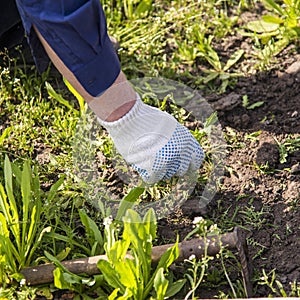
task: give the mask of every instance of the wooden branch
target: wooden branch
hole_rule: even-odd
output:
[[[187,241],[179,242],[179,256],[176,261],[179,262],[189,258],[191,255],[195,255],[195,257],[200,258],[206,253],[210,256],[214,256],[219,253],[221,249],[221,245],[231,250],[237,249],[239,252],[244,249],[240,228],[235,228],[234,232],[223,234],[219,236],[212,236],[204,238],[195,238]],[[100,260],[107,260],[107,256],[105,255],[96,256],[76,259],[62,262],[62,265],[71,272],[77,274],[84,274],[93,275],[101,273],[97,266],[97,262]],[[53,282],[54,278],[53,273],[56,267],[53,263],[41,265],[34,267],[30,267],[26,268],[21,271],[28,285],[35,285]],[[167,245],[155,246],[152,249],[152,260],[154,264],[158,263],[161,257],[166,250],[175,244],[165,244]],[[243,282],[249,285],[246,289],[248,290],[248,298],[251,293],[250,278],[248,270],[247,258],[244,252],[244,267],[246,270],[245,274],[246,278],[246,282]],[[127,258],[132,258],[129,254]]]

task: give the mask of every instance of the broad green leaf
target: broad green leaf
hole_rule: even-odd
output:
[[[147,276],[148,272],[149,265],[149,261],[151,261],[151,258],[147,252],[145,248],[145,244],[147,241],[149,237],[145,233],[142,222],[138,223],[124,222],[124,229],[123,236],[124,240],[130,241],[131,245],[131,251],[137,256],[141,263],[141,268],[144,269],[145,273],[144,275]]]
[[[71,250],[71,248],[70,247],[66,247],[66,248],[59,252],[56,256],[59,261],[62,261],[66,259],[69,254]]]
[[[79,104],[80,110],[80,112],[81,114],[85,112],[86,110],[85,101],[84,99],[74,88],[64,77],[63,80],[65,84],[70,91],[76,98]]]
[[[153,240],[156,238],[157,224],[155,213],[153,209],[152,208],[148,210],[143,219],[144,228],[145,228],[147,234],[150,234]]]
[[[146,235],[146,239],[144,242],[144,250],[146,255],[146,259],[148,263],[149,268],[148,268],[144,271],[149,272],[149,277],[150,275],[151,256],[152,254],[152,246],[153,241],[156,237],[157,225],[156,217],[153,209],[152,208],[148,210],[143,219],[143,227],[145,231]],[[144,279],[148,280],[148,276]]]
[[[211,70],[206,73],[208,73],[208,77],[207,75],[203,80],[203,83],[206,84],[215,79],[219,76],[220,73],[215,71],[211,71]]]
[[[208,38],[200,39],[199,42],[198,47],[199,53],[198,55],[206,59],[209,64],[215,69],[213,70],[220,72],[222,69],[222,65],[219,58],[218,53],[212,48],[211,43],[213,39],[213,37],[211,34]]]
[[[20,167],[16,164],[11,164],[12,171],[15,177],[18,184],[21,185],[22,175],[22,171]]]
[[[103,260],[99,260],[97,264],[97,266],[103,275],[108,284],[112,287],[116,289],[119,289],[121,294],[122,294],[125,292],[125,288],[124,287],[121,283],[120,281],[119,274],[115,271],[110,262]]]
[[[36,206],[34,206],[31,212],[30,223],[29,227],[28,232],[26,230],[24,235],[27,235],[26,238],[24,236],[24,246],[26,246],[27,250],[26,256],[28,253],[32,245],[33,241],[36,236],[35,237],[37,226],[38,226],[36,216]],[[25,227],[24,225],[23,228]]]
[[[284,14],[284,12],[282,8],[273,0],[262,0],[262,1],[266,7],[274,9],[277,14],[278,12],[278,14],[283,16]]]
[[[164,253],[159,261],[157,268],[158,269],[162,267],[165,269],[166,269],[178,258],[179,254],[178,241],[175,241],[177,242]]]
[[[90,245],[91,247],[90,254],[88,255],[93,256],[103,253],[103,252],[98,250],[99,248],[99,243],[95,241],[94,243]],[[104,248],[104,245],[103,246]],[[102,250],[102,247],[101,248]]]
[[[50,83],[47,82],[45,83],[48,94],[56,100],[61,104],[68,108],[68,109],[73,110],[74,110],[74,108],[70,103],[70,102],[63,98],[62,95],[58,94],[53,88]]]
[[[72,285],[75,284],[82,284],[83,277],[80,276],[76,274],[72,273],[54,256],[49,253],[49,252],[45,251],[44,253],[47,258],[54,263],[57,267],[54,271],[54,285],[59,288],[61,289],[65,289],[65,288],[73,290],[77,290],[76,285]]]
[[[2,145],[4,141],[9,135],[12,129],[12,127],[7,127],[0,136],[0,145]]]
[[[250,30],[256,33],[268,33],[276,31],[279,27],[279,24],[277,23],[273,23],[267,22],[263,20],[254,20],[256,21],[252,21],[248,22],[247,27]]]
[[[47,236],[52,237],[54,238],[65,242],[78,247],[84,251],[88,254],[89,253],[89,249],[84,245],[75,241],[75,240],[69,237],[67,237],[63,235],[53,232],[49,232]]]
[[[162,268],[165,270],[178,258],[179,252],[178,243],[178,239],[175,244],[171,247],[164,253],[159,261],[158,265],[157,265],[156,269],[151,278],[147,283],[147,285],[145,289],[145,294],[148,294],[150,291],[153,285],[154,279],[159,269]]]
[[[108,257],[110,261],[114,262],[119,261],[123,261],[125,257],[126,253],[127,254],[130,243],[130,240],[119,240],[115,242],[109,250],[107,254]]]
[[[231,56],[226,63],[226,65],[225,65],[223,70],[225,71],[229,70],[232,66],[238,62],[243,55],[244,54],[244,50],[240,49],[236,51],[231,55]]]
[[[220,61],[220,59],[217,52],[215,51],[211,45],[212,41],[214,38],[214,36],[210,35],[206,40],[205,46],[206,52],[205,58],[213,67],[216,71],[221,71],[222,67],[222,65]]]
[[[25,247],[26,241],[27,227],[28,223],[28,219],[30,211],[30,205],[31,181],[31,177],[30,166],[28,161],[26,161],[23,165],[22,175],[21,180],[21,184],[22,204],[22,242]],[[31,224],[31,228],[32,230],[34,224],[35,223]]]
[[[155,278],[154,279],[154,286],[156,293],[156,300],[161,300],[165,299],[165,295],[168,287],[168,281],[165,277],[164,274],[164,270],[165,269],[161,268],[157,271]]]
[[[3,235],[5,237],[9,237],[9,232],[6,219],[4,215],[0,211],[0,235]],[[0,246],[1,248],[1,243]]]
[[[146,17],[151,9],[152,5],[152,0],[142,0],[138,5],[135,11],[135,15],[140,18],[142,18]]]
[[[54,277],[54,286],[60,289],[72,289],[72,287],[70,283],[65,280],[64,273],[60,268],[56,268],[53,273]]]
[[[211,47],[209,47],[209,50],[205,56],[206,59],[211,66],[217,71],[221,71],[222,67],[221,63],[219,59],[219,57],[216,51]]]
[[[8,157],[9,156],[5,156],[4,168],[5,180],[5,186],[7,197],[10,203],[9,202],[9,207],[6,208],[6,213],[9,215],[11,215],[11,222],[17,222],[18,224],[18,213],[16,204],[13,192],[13,179],[11,163]],[[10,214],[10,210],[13,214],[13,215]]]
[[[102,249],[103,247],[103,238],[101,233],[98,227],[94,221],[82,210],[79,210],[79,214],[81,221],[83,224],[85,228],[89,241],[91,245],[96,241]]]
[[[127,210],[133,207],[135,202],[139,199],[140,195],[144,192],[144,188],[142,187],[135,187],[122,199],[118,210],[116,218],[117,220],[121,220],[125,214]]]
[[[12,176],[12,172],[11,163],[7,155],[5,157],[4,165],[4,169],[6,189],[9,187],[11,191],[12,189],[13,191]]]
[[[89,285],[94,282],[93,279],[88,278],[84,278],[68,272],[63,272],[63,276],[66,283],[67,282],[71,284],[85,284]]]
[[[124,215],[123,220],[125,224],[142,224],[142,220],[139,214],[135,211],[131,209],[128,209],[126,212],[125,217]],[[126,234],[125,230],[124,231]]]
[[[141,272],[143,273],[144,282],[148,282],[150,274],[151,266],[151,247],[152,243],[151,236],[146,232],[144,223],[139,215],[136,211],[129,209],[126,213],[123,219],[124,225],[123,238],[126,240],[130,240],[131,244],[131,250],[138,259],[139,259],[140,263]]]
[[[119,274],[119,279],[121,284],[127,288],[131,290],[136,294],[138,294],[138,289],[140,284],[141,284],[139,279],[137,275],[138,275],[137,268],[140,266],[135,266],[135,262],[134,261],[129,259],[125,259],[125,260],[113,262],[114,266],[114,270]]]
[[[120,289],[116,288],[117,289],[113,289],[115,290],[109,295],[108,300],[114,300],[118,298],[118,294]]]
[[[264,103],[264,101],[259,101],[257,102],[256,102],[251,105],[247,106],[248,111],[249,110],[252,110],[256,108],[261,107]]]
[[[276,24],[281,24],[285,22],[280,18],[273,15],[265,15],[261,17],[263,18],[262,19],[264,22]]]
[[[181,279],[168,285],[168,288],[165,294],[165,299],[172,297],[178,293],[184,286],[185,285],[187,280],[185,279]]]
[[[64,175],[58,179],[51,187],[50,190],[47,195],[47,202],[48,202],[52,203],[51,202],[54,198],[56,195],[60,187],[63,183],[65,179],[65,175]]]

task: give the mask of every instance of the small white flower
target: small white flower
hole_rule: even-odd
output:
[[[197,257],[193,254],[191,256],[190,254],[189,260],[193,260]]]
[[[110,217],[105,217],[103,221],[103,225],[105,226],[109,226],[112,222],[113,221],[112,216],[108,216]]]
[[[26,284],[26,280],[24,277],[22,280],[21,278],[20,285],[21,286],[22,286]]]
[[[218,230],[218,228],[217,224],[214,224],[210,226],[209,230],[212,232],[214,232]]]
[[[201,217],[195,217],[193,221],[193,224],[197,225],[198,224],[202,223],[204,219],[202,218],[204,217],[199,216]]]

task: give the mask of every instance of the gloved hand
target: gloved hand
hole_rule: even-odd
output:
[[[179,124],[175,118],[169,114],[158,109],[144,104],[139,97],[130,111],[119,120],[112,122],[108,122],[98,119],[99,123],[106,128],[113,140],[116,148],[126,161],[133,166],[134,169],[138,171],[144,181],[148,183],[154,183],[164,179],[169,179],[173,176],[183,176],[188,170],[195,171],[199,168],[204,158],[204,152],[199,144],[186,127]]]

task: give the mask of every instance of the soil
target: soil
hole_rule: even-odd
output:
[[[222,223],[224,213],[235,222],[245,225],[249,252],[249,264],[253,269],[254,297],[265,296],[271,292],[269,288],[257,284],[258,276],[262,276],[262,269],[268,273],[274,270],[279,280],[286,291],[290,291],[290,282],[300,282],[300,205],[300,148],[289,154],[285,162],[280,162],[279,144],[283,143],[289,138],[300,138],[300,51],[292,46],[281,53],[275,67],[267,72],[261,72],[246,78],[240,78],[234,88],[225,95],[211,94],[206,96],[210,103],[218,112],[219,120],[224,130],[225,134],[234,135],[236,145],[240,143],[239,147],[232,148],[229,141],[228,154],[226,161],[226,171],[222,181],[222,188],[204,210],[197,210],[193,203],[196,199],[187,202],[182,210],[182,219],[186,220],[201,215],[205,218],[214,220],[216,224]],[[191,230],[191,223],[186,221],[179,225],[166,220],[161,223],[160,232],[162,236],[172,238],[176,230],[183,236]],[[253,211],[257,213],[257,219],[250,222],[239,212],[247,207],[253,207]],[[246,94],[250,104],[262,101],[263,105],[254,109],[247,109],[242,104],[242,98]],[[207,298],[210,294],[204,293],[200,298]],[[254,135],[260,131],[256,138],[248,138]]]
[[[263,106],[253,110],[248,110],[240,105],[231,110],[219,112],[219,119],[224,128],[230,128],[237,132],[237,138],[246,145],[241,148],[230,150],[227,160],[227,166],[234,171],[225,174],[222,191],[216,197],[214,203],[211,203],[207,214],[211,216],[218,199],[222,200],[222,204],[225,208],[238,206],[242,207],[249,204],[250,199],[257,211],[265,210],[261,220],[264,219],[264,224],[251,224],[247,241],[254,240],[258,242],[263,251],[259,256],[252,260],[253,268],[259,270],[264,269],[268,272],[275,269],[279,279],[288,290],[287,285],[291,282],[300,280],[300,254],[297,250],[300,246],[300,151],[298,150],[290,154],[285,163],[281,163],[277,141],[281,144],[293,134],[293,138],[300,137],[300,85],[299,56],[284,61],[281,65],[282,71],[274,70],[270,72],[257,74],[251,78],[241,78],[233,91],[239,95],[247,95],[251,103],[263,101]],[[262,131],[256,140],[246,140],[245,136],[258,131]],[[257,249],[249,244],[250,258],[256,256]],[[267,166],[267,172],[259,171],[253,166]],[[258,288],[257,295],[266,295],[266,291]],[[246,195],[242,197],[236,202],[237,196]],[[296,72],[290,72],[293,67]]]
[[[262,269],[268,273],[275,269],[277,278],[282,284],[286,292],[290,291],[290,282],[300,282],[300,214],[300,144],[297,151],[289,153],[285,162],[281,163],[278,143],[283,143],[289,138],[300,138],[300,56],[296,49],[292,49],[295,55],[289,56],[290,48],[284,51],[278,59],[278,66],[267,72],[260,72],[250,77],[240,78],[234,88],[226,94],[211,94],[206,97],[212,106],[217,110],[219,119],[225,134],[234,135],[234,144],[228,143],[228,153],[226,161],[226,172],[222,179],[222,188],[205,209],[197,210],[197,198],[189,199],[179,212],[167,219],[160,220],[158,233],[159,243],[173,241],[177,233],[183,238],[193,227],[192,221],[197,215],[214,221],[217,225],[222,222],[224,212],[228,219],[232,218],[232,223],[242,224],[246,231],[246,237],[249,254],[249,265],[253,270],[252,278],[255,297],[266,296],[272,291],[266,286],[257,284],[258,276],[262,276]],[[250,104],[262,101],[263,105],[254,109],[247,109],[242,104],[242,98],[246,94]],[[258,214],[251,221],[240,212],[248,207],[253,207],[253,212]],[[54,299],[71,299],[74,295],[70,292],[57,291]],[[213,298],[218,287],[200,293],[199,298]]]
[[[285,291],[289,292],[291,288],[290,282],[300,282],[300,214],[300,144],[297,151],[289,153],[285,162],[281,163],[278,143],[283,143],[289,138],[300,138],[300,51],[292,46],[283,51],[278,58],[276,66],[267,72],[258,72],[252,76],[239,78],[237,84],[225,94],[220,95],[216,93],[207,95],[206,98],[214,109],[218,112],[218,117],[225,134],[235,138],[234,143],[228,142],[228,153],[226,161],[226,172],[222,179],[222,188],[205,209],[197,209],[197,199],[193,198],[187,201],[181,210],[168,218],[159,221],[158,244],[173,241],[178,233],[182,239],[192,230],[194,217],[199,216],[212,220],[218,225],[222,223],[224,213],[232,222],[227,229],[232,230],[232,223],[242,224],[246,231],[246,238],[249,254],[249,267],[254,270],[251,279],[253,283],[253,293],[255,297],[270,295],[271,291],[267,286],[256,284],[264,269],[268,273],[274,270]],[[198,298],[213,298],[221,287],[215,286],[199,293]],[[75,294],[67,291],[56,291],[54,299],[72,299]],[[250,105],[262,101],[263,105],[253,109],[248,109],[242,105],[242,98],[246,94]],[[239,43],[247,50],[245,45],[235,37],[230,40],[224,41],[224,50],[234,44]],[[246,218],[241,211],[246,211],[247,207],[253,207],[252,220]]]
[[[161,241],[173,240],[177,232],[183,238],[192,228],[192,221],[195,216],[201,216],[212,220],[217,224],[221,223],[226,212],[228,220],[232,217],[231,229],[234,222],[242,224],[246,230],[249,254],[249,263],[253,269],[254,297],[267,296],[271,292],[267,287],[256,284],[258,276],[262,276],[262,269],[268,273],[275,269],[276,274],[286,291],[290,291],[290,282],[300,282],[300,144],[297,151],[289,153],[285,162],[280,162],[280,155],[278,143],[282,144],[289,138],[300,138],[300,50],[293,45],[283,51],[278,57],[271,70],[256,73],[252,76],[239,78],[237,84],[225,94],[212,94],[206,95],[207,100],[218,112],[219,120],[226,134],[232,137],[234,134],[235,143],[231,144],[229,139],[225,174],[222,179],[222,187],[204,210],[196,210],[193,204],[194,199],[189,200],[175,217],[176,221],[171,217],[160,221],[158,235]],[[229,56],[231,50],[240,47],[246,51],[251,51],[250,46],[243,38],[236,36],[223,42],[218,53],[225,56]],[[246,94],[250,104],[262,101],[263,105],[253,109],[248,109],[242,105],[242,98]],[[248,219],[240,212],[248,207],[253,207],[252,220]],[[56,299],[72,299],[73,293],[59,292]],[[208,292],[200,298],[214,297],[213,293]],[[254,134],[260,131],[258,135]],[[249,19],[253,18],[252,14]]]

